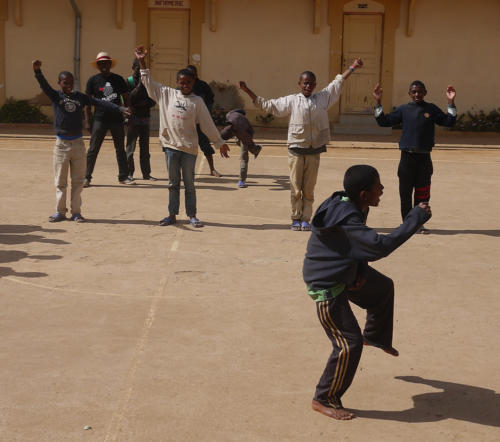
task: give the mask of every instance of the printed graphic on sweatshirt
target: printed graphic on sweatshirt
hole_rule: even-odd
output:
[[[75,112],[80,104],[78,101],[74,100],[70,99],[72,98],[65,97],[64,99],[60,100],[59,105],[64,108],[65,111],[69,113]]]
[[[116,92],[114,92],[113,88],[110,82],[106,82],[104,86],[99,88],[99,91],[103,93],[103,100],[113,102],[118,96]]]
[[[187,112],[187,109],[188,105],[187,101],[184,101],[176,100],[175,107],[179,112]]]

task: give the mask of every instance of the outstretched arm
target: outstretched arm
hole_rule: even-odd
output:
[[[344,80],[348,78],[355,70],[362,67],[363,66],[363,62],[360,58],[356,58],[351,65],[342,75],[342,76]]]
[[[274,115],[278,117],[283,117],[288,116],[291,112],[291,103],[289,97],[284,97],[273,99],[266,100],[261,97],[258,97],[254,92],[249,89],[244,81],[239,81],[239,87],[245,92],[249,95],[255,105],[259,107],[265,111]]]
[[[58,101],[59,97],[57,91],[52,88],[47,81],[43,75],[41,71],[42,62],[39,59],[32,61],[32,65],[35,76],[43,92],[54,102]]]
[[[436,113],[434,117],[434,120],[436,124],[447,127],[452,127],[455,125],[457,117],[457,112],[454,101],[456,94],[456,92],[453,86],[448,86],[446,91],[446,95],[448,103],[447,113],[442,112],[437,106],[436,109]]]
[[[146,59],[147,51],[144,46],[141,45],[136,48],[134,52],[137,59],[138,59],[141,70],[141,81],[144,85],[149,96],[154,100],[158,102],[161,96],[161,91],[165,86],[153,80],[149,70],[147,70]]]
[[[257,97],[255,93],[247,87],[246,82],[244,81],[239,81],[238,84],[240,89],[246,93],[248,94],[252,101],[255,101]]]

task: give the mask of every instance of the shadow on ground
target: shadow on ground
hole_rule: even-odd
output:
[[[397,376],[396,379],[429,386],[444,391],[420,394],[412,397],[414,404],[413,408],[397,411],[361,410],[352,410],[357,416],[364,418],[399,421],[413,423],[434,422],[449,419],[455,419],[483,425],[500,427],[500,395],[493,390],[485,388],[436,380],[426,379],[416,376]]]
[[[61,229],[46,229],[40,226],[32,225],[0,225],[0,244],[11,245],[27,244],[32,242],[36,242],[54,244],[69,244],[68,242],[56,239],[48,239],[41,235],[30,234],[33,232],[61,233],[66,231]],[[55,260],[63,258],[59,255],[31,255],[25,251],[17,250],[0,250],[0,263],[2,264],[20,261],[24,259],[39,260]],[[44,277],[49,276],[45,273],[39,272],[18,272],[12,268],[8,267],[0,267],[0,277],[11,276],[34,278],[35,277]]]

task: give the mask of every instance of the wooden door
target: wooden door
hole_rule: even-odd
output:
[[[175,87],[177,72],[188,64],[189,57],[188,53],[189,47],[189,10],[151,10],[150,31],[150,65],[153,79],[168,86]]]
[[[344,14],[343,41],[343,63],[342,72],[348,68],[354,59],[358,57],[363,60],[364,66],[353,74],[344,84],[341,97],[341,114],[371,114],[373,105],[372,91],[376,83],[380,81],[380,71],[382,51],[382,14]]]

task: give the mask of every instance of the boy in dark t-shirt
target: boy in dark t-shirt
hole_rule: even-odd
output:
[[[113,139],[119,171],[118,179],[121,184],[134,184],[136,183],[128,178],[129,173],[124,144],[125,138],[123,121],[123,117],[101,108],[95,108],[94,119],[92,126],[90,145],[87,155],[87,165],[86,176],[84,187],[88,187],[91,181],[93,172],[98,154],[107,131],[110,130]],[[115,65],[115,61],[105,52],[100,52],[92,64],[101,72],[89,78],[86,88],[86,92],[89,96],[116,104],[127,103],[128,88],[124,79],[120,76],[111,72],[110,69]],[[86,127],[90,129],[90,106],[85,107]]]
[[[66,201],[68,170],[71,176],[71,220],[82,223],[85,219],[81,214],[81,196],[85,175],[85,148],[82,138],[82,130],[83,108],[91,104],[115,113],[127,112],[127,109],[106,101],[93,98],[77,91],[73,91],[74,79],[70,72],[63,71],[59,74],[58,81],[61,90],[54,90],[49,84],[41,72],[42,61],[36,59],[32,64],[36,79],[44,93],[48,96],[52,103],[54,114],[54,128],[57,136],[54,151],[54,164],[56,195],[56,213],[49,217],[49,222],[57,222],[65,220],[67,210]]]
[[[431,152],[434,145],[434,129],[435,124],[448,127],[455,125],[457,112],[454,101],[456,92],[453,86],[448,86],[446,92],[448,103],[448,110],[446,115],[436,105],[423,101],[427,93],[424,83],[418,80],[411,83],[409,89],[409,96],[413,99],[410,103],[399,106],[391,114],[385,115],[381,104],[382,94],[382,89],[378,83],[373,92],[376,103],[375,110],[375,117],[378,125],[385,127],[391,127],[402,123],[402,134],[398,145],[401,152],[401,159],[398,167],[399,189],[401,204],[401,213],[403,220],[413,206],[417,205],[421,202],[429,202],[430,198],[431,178],[433,171],[433,165],[431,159]],[[430,233],[423,226],[419,233]]]

